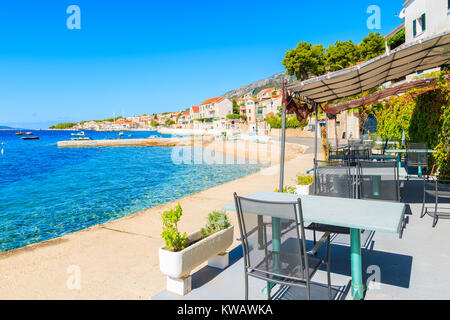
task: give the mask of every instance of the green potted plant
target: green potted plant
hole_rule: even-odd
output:
[[[301,195],[308,195],[312,194],[312,188],[314,179],[312,175],[304,174],[306,175],[297,175],[297,179],[296,192],[294,193]]]
[[[191,278],[190,274],[192,270],[206,261],[208,261],[208,265],[222,269],[228,266],[228,255],[226,251],[233,241],[234,227],[231,225],[225,212],[219,211],[213,211],[208,216],[206,225],[199,230],[188,235],[179,231],[177,225],[182,215],[182,209],[179,203],[176,207],[165,211],[161,214],[163,225],[163,231],[161,235],[166,244],[159,249],[159,259],[160,271],[167,276],[167,290],[180,295],[184,295],[191,291]]]

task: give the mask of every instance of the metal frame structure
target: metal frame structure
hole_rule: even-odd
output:
[[[330,267],[330,233],[325,233],[317,244],[311,251],[307,250],[301,199],[299,197],[297,201],[287,202],[282,202],[281,205],[292,205],[294,214],[291,218],[295,223],[295,228],[298,244],[298,252],[299,264],[302,270],[303,278],[284,275],[280,273],[270,272],[252,265],[249,250],[248,237],[252,232],[248,233],[242,210],[241,199],[250,202],[257,203],[263,205],[276,205],[281,203],[276,202],[257,200],[238,196],[235,192],[234,195],[235,202],[244,257],[245,289],[245,300],[248,300],[248,277],[251,276],[267,282],[267,299],[270,300],[271,286],[275,283],[289,286],[306,287],[306,291],[307,299],[310,300],[310,288],[311,280],[322,264],[326,264],[327,270],[328,294],[331,301],[332,295]],[[308,254],[315,255],[317,251],[326,240],[327,244],[327,253],[326,260],[316,259],[319,263],[310,275],[310,270]],[[265,260],[269,255],[267,248],[268,244],[266,230],[266,224],[262,225],[263,230],[263,247],[265,251]],[[281,243],[272,239],[273,251],[281,251]]]
[[[347,98],[359,94],[393,80],[401,78],[414,73],[450,64],[450,30],[442,33],[404,45],[392,51],[352,67],[303,81],[290,84],[283,83],[282,123],[281,144],[279,192],[283,192],[284,180],[285,144],[286,114],[286,100],[287,94],[300,96],[302,100],[313,106],[316,119],[314,149],[314,161],[316,161],[318,149],[317,143],[319,126],[318,121],[318,104],[327,103],[338,99]],[[363,299],[365,289],[362,279],[362,271],[360,237],[360,229],[350,229],[350,237],[353,244],[351,249],[352,281],[352,294],[355,299]],[[390,94],[399,94],[401,90],[390,92]],[[273,218],[274,227],[278,218]],[[351,108],[351,102],[347,107]]]

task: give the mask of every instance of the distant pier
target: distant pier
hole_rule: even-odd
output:
[[[164,147],[187,146],[194,146],[194,139],[191,137],[187,137],[185,138],[157,138],[135,139],[115,139],[93,140],[83,140],[59,141],[57,144],[58,147],[117,147],[142,146],[153,146]],[[205,139],[204,138],[205,142],[210,142],[209,139]]]

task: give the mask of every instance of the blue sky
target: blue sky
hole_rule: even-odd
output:
[[[293,49],[300,40],[327,46],[337,40],[352,40],[357,43],[370,32],[366,24],[369,14],[365,13],[369,5],[378,5],[381,9],[381,33],[386,35],[403,21],[394,15],[400,12],[403,1],[387,0],[305,1],[275,1],[211,0],[207,1],[79,0],[49,0],[31,1],[16,0],[0,2],[0,125],[24,126],[32,128],[45,127],[58,122],[100,119],[122,114],[126,116],[184,109],[230,90],[285,70],[281,62],[286,50]],[[81,8],[81,30],[70,30],[66,27],[67,7],[74,4]]]

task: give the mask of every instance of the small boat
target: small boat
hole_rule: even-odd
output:
[[[124,134],[124,132],[119,132],[119,136],[123,136]]]
[[[31,132],[26,132],[25,135],[33,135],[33,133]]]
[[[158,136],[154,135],[151,136],[147,138],[151,139],[160,138]]]
[[[37,136],[33,136],[35,137],[22,137],[23,140],[39,140],[39,137]]]
[[[76,138],[71,138],[72,141],[85,141],[92,140],[92,138],[90,137],[74,137]]]
[[[21,132],[17,132],[16,135],[26,135],[24,132],[20,131]]]
[[[73,136],[84,136],[85,134],[85,132],[81,131],[82,132],[72,133],[70,134]]]

